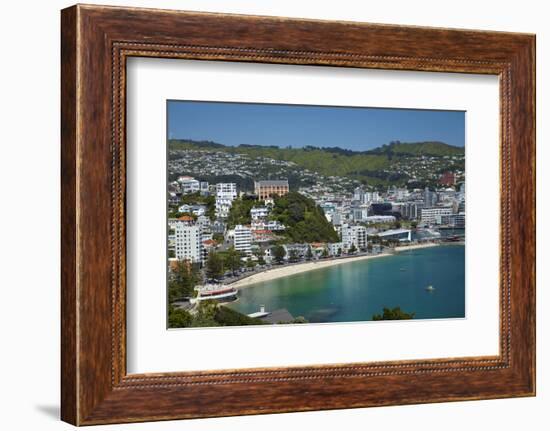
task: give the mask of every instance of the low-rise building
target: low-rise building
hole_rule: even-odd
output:
[[[268,216],[269,212],[268,208],[264,206],[260,207],[255,207],[251,208],[250,213],[252,221],[256,221],[259,220],[264,219]]]
[[[388,239],[403,241],[411,241],[411,230],[409,229],[391,229],[393,230],[389,230],[382,232],[378,233],[377,236],[385,240],[390,240]]]
[[[344,252],[345,250],[343,242],[338,242],[336,243],[328,243],[327,246],[328,252],[330,256],[337,256]]]
[[[180,176],[177,180],[180,186],[180,189],[182,194],[186,194],[195,193],[200,191],[200,182],[193,177],[189,176]]]
[[[283,196],[289,192],[289,185],[288,180],[261,180],[255,182],[255,193],[258,197],[259,200],[264,200],[273,196]]]
[[[391,223],[396,221],[396,217],[391,215],[376,215],[372,216],[369,216],[365,219],[363,221],[368,224],[383,223]]]
[[[441,216],[452,215],[452,208],[448,207],[432,207],[430,208],[421,208],[421,222],[428,225],[438,224],[438,221],[441,222]]]
[[[451,227],[460,228],[465,228],[465,214],[466,213],[462,212],[457,214],[444,215],[436,216],[436,224],[446,225]]]

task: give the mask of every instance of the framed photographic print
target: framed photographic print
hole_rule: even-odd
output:
[[[535,124],[534,35],[79,5],[62,12],[62,420],[78,425],[330,409],[535,395]]]

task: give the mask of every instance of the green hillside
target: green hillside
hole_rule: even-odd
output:
[[[292,242],[338,242],[338,236],[331,224],[327,220],[321,208],[316,205],[314,201],[296,192],[291,192],[286,195],[275,198],[275,204],[270,218],[280,221],[286,226],[285,236]]]
[[[294,162],[299,167],[314,171],[326,176],[334,176],[347,177],[371,184],[385,186],[395,184],[401,184],[407,179],[402,175],[395,172],[396,162],[403,162],[412,161],[419,156],[433,156],[441,159],[445,156],[464,155],[464,148],[452,146],[441,142],[430,142],[402,143],[397,141],[371,150],[359,152],[333,147],[329,148],[309,146],[299,148],[251,145],[227,146],[209,141],[169,140],[169,150],[185,150],[222,152],[247,155],[253,158],[258,157],[264,157],[278,160]],[[443,161],[441,168],[444,169],[448,163]]]
[[[369,154],[382,154],[396,156],[431,156],[440,157],[445,156],[464,155],[464,148],[454,146],[441,142],[436,141],[430,142],[403,143],[396,141],[366,152]]]

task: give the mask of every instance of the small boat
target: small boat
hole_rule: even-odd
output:
[[[427,291],[433,291],[436,289],[431,285],[428,286],[424,289]]]
[[[406,268],[400,268],[400,271],[406,271]]]

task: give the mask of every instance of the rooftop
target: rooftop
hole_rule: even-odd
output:
[[[255,182],[257,186],[287,186],[288,188],[288,180],[261,180]]]

